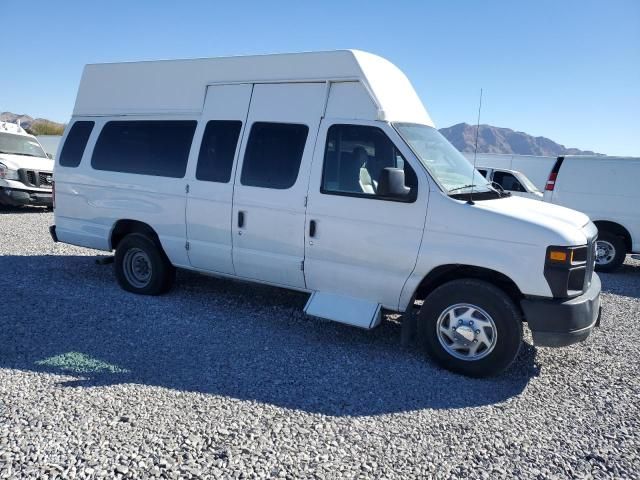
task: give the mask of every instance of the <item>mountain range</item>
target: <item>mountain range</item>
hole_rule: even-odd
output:
[[[3,121],[13,123],[20,121],[21,126],[28,132],[35,135],[62,135],[65,126],[66,125],[41,118],[34,118],[28,115],[22,114],[16,114],[9,112],[0,112],[0,121]]]
[[[545,137],[535,137],[528,134],[510,129],[481,124],[478,133],[478,153],[490,153],[547,156],[570,155],[597,155],[595,152],[566,147]],[[474,152],[477,126],[465,123],[461,123],[439,130],[460,152]]]
[[[568,148],[549,139],[541,136],[536,137],[507,128],[496,127],[482,124],[479,129],[478,142],[478,153],[518,154],[523,155],[553,156],[564,155],[595,155],[593,151],[585,151],[575,148]],[[40,135],[45,134],[54,135],[63,133],[64,128],[63,124],[40,118],[34,118],[28,115],[8,112],[1,112],[0,121],[6,121],[14,123],[19,120],[24,128],[29,132]],[[476,126],[465,123],[461,123],[439,130],[460,152],[473,152],[475,144]]]

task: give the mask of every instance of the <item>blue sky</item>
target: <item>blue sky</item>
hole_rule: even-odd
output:
[[[482,122],[551,138],[564,145],[611,154],[640,156],[640,0],[580,1],[406,1],[264,1],[248,2],[111,0],[98,2],[69,0],[60,2],[0,0],[0,109],[67,122],[70,115],[83,66],[87,63],[352,48],[380,54],[398,65],[408,75],[439,128],[461,122],[475,123],[480,86],[484,89]]]

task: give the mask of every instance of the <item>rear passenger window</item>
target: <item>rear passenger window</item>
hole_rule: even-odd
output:
[[[292,124],[256,122],[252,127],[247,145],[242,169],[241,180],[242,185],[278,189],[286,189],[292,187],[296,182],[308,133],[308,126],[299,124]]]
[[[240,121],[229,121],[215,120],[208,122],[204,132],[199,154],[196,176],[198,180],[226,183],[230,181],[233,162],[235,155],[236,148],[242,124]]]
[[[60,155],[59,164],[66,167],[77,167],[80,163],[89,137],[94,125],[94,121],[78,121],[73,124],[67,136]]]
[[[147,175],[180,178],[184,177],[186,169],[189,152],[197,122],[193,120],[154,121],[111,121],[104,125],[96,144],[92,158],[93,169]]]

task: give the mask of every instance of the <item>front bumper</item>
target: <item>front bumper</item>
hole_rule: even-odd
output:
[[[580,342],[586,339],[594,328],[599,325],[601,309],[600,302],[601,283],[599,277],[594,272],[589,289],[580,296],[568,299],[521,299],[521,305],[533,337],[534,344],[539,346],[560,347]]]
[[[0,187],[0,204],[15,206],[30,205],[51,207],[53,204],[52,192],[42,191],[21,190],[3,187]]]

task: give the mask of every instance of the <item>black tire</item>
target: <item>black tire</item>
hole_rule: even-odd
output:
[[[623,238],[607,231],[601,231],[598,235],[597,243],[601,241],[607,243],[607,249],[613,249],[613,252],[610,252],[606,259],[602,259],[601,263],[596,262],[595,270],[599,272],[611,272],[619,268],[624,263],[626,255],[626,246]]]
[[[496,375],[508,368],[517,356],[522,342],[522,315],[510,297],[502,290],[487,282],[474,279],[461,279],[448,282],[435,289],[425,300],[419,313],[418,328],[420,341],[428,354],[442,367],[457,373],[473,377],[483,377]],[[463,306],[452,310],[451,307],[459,304],[467,304],[477,307],[485,312],[493,322],[497,336],[492,341],[492,347],[487,347],[477,355],[477,359],[458,359],[446,350],[439,337],[443,338],[446,344],[446,338],[438,334],[438,319],[448,310],[465,313],[470,311]],[[472,322],[471,327],[461,326],[478,333]],[[478,335],[474,335],[473,343],[477,342]],[[491,333],[492,328],[487,327]],[[460,327],[456,322],[456,328]],[[481,347],[485,346],[481,341]]]
[[[170,290],[175,280],[175,268],[171,264],[159,245],[147,236],[140,233],[132,233],[124,237],[117,246],[115,257],[115,271],[117,280],[121,288],[132,293],[147,295],[159,295]],[[141,264],[147,268],[143,276],[132,272],[133,264]]]

